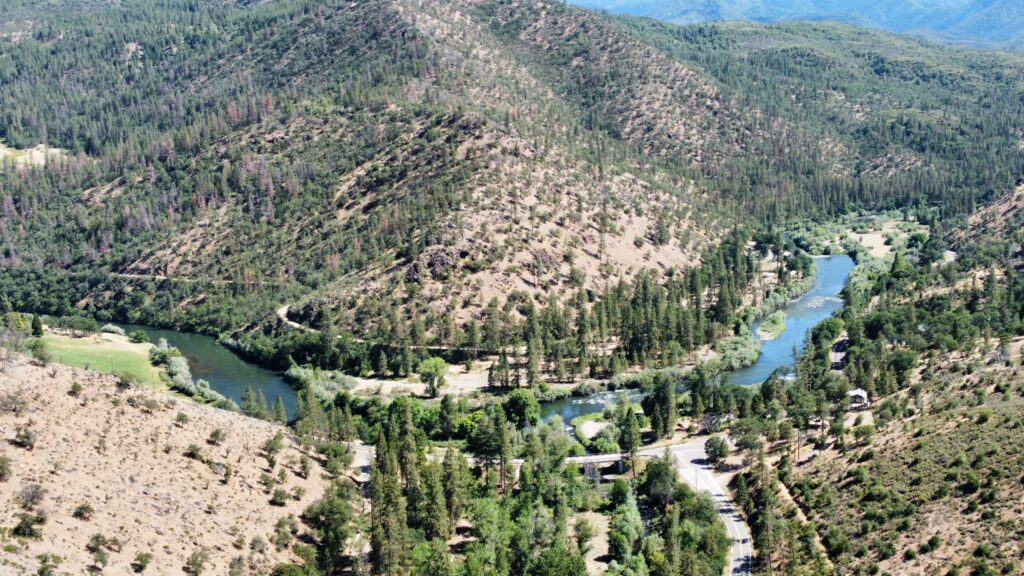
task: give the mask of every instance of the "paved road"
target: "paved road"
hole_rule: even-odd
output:
[[[699,439],[683,444],[672,446],[670,450],[676,461],[682,479],[699,491],[705,491],[711,494],[717,505],[719,514],[732,541],[727,569],[727,574],[731,576],[750,576],[752,569],[752,549],[749,528],[734,506],[726,490],[705,463],[704,443],[705,439]]]

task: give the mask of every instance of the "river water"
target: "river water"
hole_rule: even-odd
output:
[[[795,362],[795,354],[803,350],[808,332],[818,323],[828,318],[843,306],[843,301],[839,296],[854,266],[853,260],[847,255],[815,257],[816,272],[815,283],[809,291],[785,306],[783,310],[786,314],[786,326],[784,331],[777,339],[763,340],[759,356],[754,365],[729,373],[729,382],[741,385],[759,384],[768,378],[774,370],[792,368]],[[619,393],[627,393],[632,400],[637,401],[641,398],[641,393],[635,389],[621,392],[605,391],[582,397],[571,397],[544,404],[542,408],[542,417],[546,422],[558,414],[567,425],[575,417],[604,411],[607,406],[614,404]],[[757,322],[751,327],[756,335],[761,322]]]
[[[783,308],[787,316],[785,331],[776,339],[763,341],[759,358],[754,365],[729,374],[730,382],[748,386],[762,382],[776,369],[793,367],[795,355],[803,349],[808,330],[843,307],[843,301],[838,297],[854,266],[852,259],[846,254],[815,258],[816,278],[812,289]],[[140,326],[121,325],[128,332],[138,329],[145,331],[153,342],[163,338],[180,350],[189,362],[193,378],[206,380],[214,390],[239,403],[247,386],[260,390],[272,405],[281,396],[290,417],[294,414],[295,392],[281,375],[246,362],[209,336]],[[546,422],[558,414],[567,424],[575,417],[602,411],[615,402],[619,394],[625,393],[635,402],[642,397],[638,390],[605,391],[578,398],[571,397],[543,404],[542,417]],[[754,323],[753,330],[756,335],[760,324]]]
[[[783,308],[786,315],[786,329],[777,339],[763,340],[758,360],[754,365],[733,372],[728,379],[732,383],[742,385],[760,384],[778,368],[791,368],[795,362],[794,350],[798,353],[803,350],[808,332],[816,325],[842,308],[844,303],[839,296],[854,266],[853,260],[847,254],[814,258],[817,270],[813,288]],[[754,334],[758,333],[760,321],[751,326]]]
[[[161,338],[166,339],[169,344],[179,349],[188,361],[193,378],[206,380],[212,389],[240,404],[246,387],[250,386],[257,391],[261,390],[272,408],[278,397],[283,399],[289,418],[294,415],[295,405],[295,392],[281,375],[244,361],[211,337],[198,334],[124,324],[119,324],[128,333],[138,329],[146,332],[151,342],[155,343]]]

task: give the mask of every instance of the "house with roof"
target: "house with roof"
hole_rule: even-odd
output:
[[[850,400],[850,409],[857,410],[868,408],[871,404],[868,392],[859,388],[847,392],[847,395]]]

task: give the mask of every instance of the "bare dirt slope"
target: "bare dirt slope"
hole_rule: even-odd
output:
[[[991,204],[980,209],[970,216],[965,226],[957,229],[950,234],[950,239],[959,244],[967,240],[974,240],[984,237],[997,237],[1004,236],[1006,232],[1014,230],[1019,223],[1024,205],[1024,179],[1022,179],[1015,190]]]
[[[11,477],[0,484],[0,524],[3,528],[0,574],[35,574],[40,554],[51,553],[64,557],[59,570],[75,574],[86,573],[94,558],[85,546],[95,533],[120,540],[120,551],[110,550],[106,574],[128,574],[138,552],[154,555],[145,574],[182,574],[187,559],[200,549],[209,553],[205,574],[228,574],[231,560],[241,556],[247,568],[240,573],[266,573],[273,564],[290,559],[288,550],[278,551],[271,542],[278,519],[299,513],[323,494],[326,482],[315,465],[307,480],[297,475],[299,452],[287,433],[274,470],[270,472],[261,446],[284,427],[181,400],[162,393],[137,389],[118,391],[115,377],[63,366],[39,367],[22,358],[14,361],[0,377],[0,434],[5,438],[0,453],[11,460]],[[39,485],[45,492],[35,510],[46,515],[39,540],[13,537],[9,532],[25,509],[19,500],[27,487]],[[291,493],[301,487],[301,499],[289,498],[283,506],[273,506],[259,478],[268,471],[276,478],[283,472],[283,487]],[[13,444],[19,428],[31,430],[37,438],[32,450]],[[95,509],[89,520],[74,519],[72,512],[83,503]],[[207,441],[215,428],[223,431],[227,437],[218,447]],[[191,445],[199,446],[204,462],[185,455]],[[83,387],[77,398],[68,393],[74,382]],[[233,473],[225,483],[224,470],[229,464]],[[241,549],[234,546],[244,537]]]

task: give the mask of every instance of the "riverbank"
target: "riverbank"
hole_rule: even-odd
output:
[[[47,331],[41,339],[55,362],[69,366],[110,374],[117,374],[129,376],[150,389],[168,389],[161,376],[161,370],[150,363],[150,343],[133,343],[125,336],[108,333],[100,333],[77,337]]]
[[[816,271],[813,286],[799,297],[788,302],[782,309],[785,319],[785,327],[778,337],[762,341],[758,340],[760,344],[760,352],[756,362],[747,367],[732,371],[729,375],[730,382],[741,385],[761,384],[776,370],[791,368],[795,362],[795,356],[803,349],[807,333],[820,322],[830,317],[845,305],[840,296],[856,264],[848,254],[814,257]],[[752,327],[755,332],[759,332],[763,322],[757,322]]]
[[[781,336],[786,328],[786,324],[787,316],[785,312],[781,310],[777,310],[763,319],[760,324],[757,334],[762,340],[772,340]]]
[[[205,382],[209,388],[235,404],[242,405],[245,399],[246,390],[251,389],[257,394],[261,393],[271,407],[280,399],[285,406],[287,417],[291,418],[295,413],[296,390],[287,383],[282,375],[243,360],[230,350],[220,344],[217,339],[205,335],[129,324],[117,324],[128,333],[143,331],[153,343],[165,339],[168,344],[178,350],[188,364],[190,375],[196,382]]]

